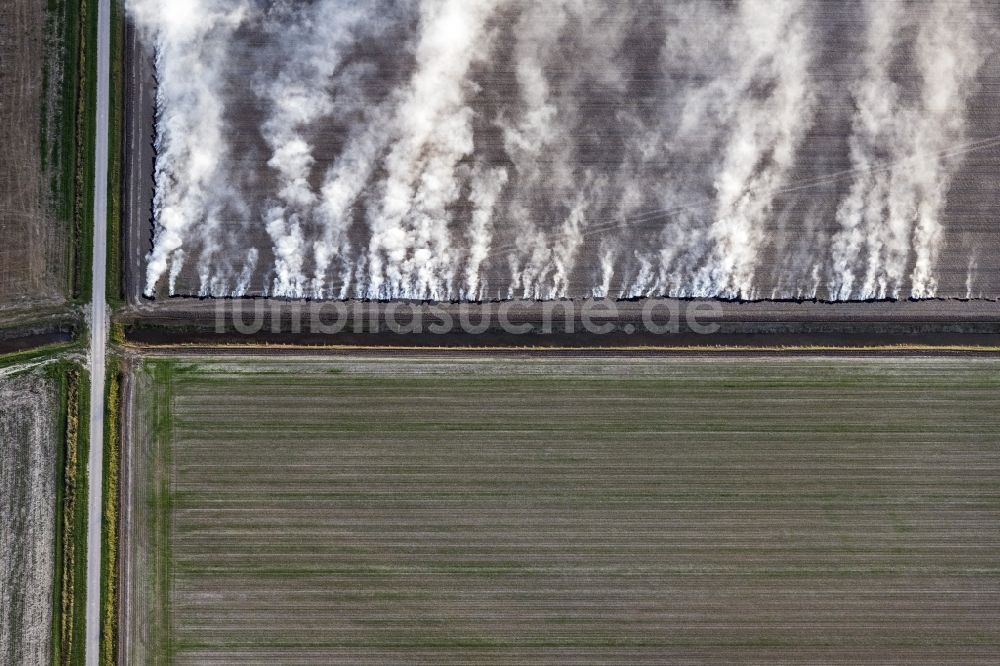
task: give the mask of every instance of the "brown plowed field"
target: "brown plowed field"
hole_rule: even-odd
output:
[[[41,144],[43,113],[43,63],[48,55],[45,38],[46,0],[6,0],[0,4],[0,160],[0,310],[58,303],[65,298],[65,230],[55,221],[49,199],[48,176],[43,169]]]

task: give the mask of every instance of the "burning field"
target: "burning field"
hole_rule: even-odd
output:
[[[992,358],[623,358],[614,356],[522,359],[497,356],[255,358],[147,356],[126,378],[122,653],[128,663],[603,663],[992,663],[1000,643],[1000,509],[1000,361]]]
[[[0,662],[7,664],[47,664],[51,661],[53,582],[56,554],[56,478],[58,439],[57,416],[59,412],[56,387],[43,373],[34,373],[13,377],[0,377]]]
[[[681,297],[862,299],[1000,296],[1000,189],[1000,117],[998,103],[1000,4],[992,0],[636,0],[315,0],[310,2],[126,0],[130,15],[155,57],[157,96],[154,217],[141,205],[142,290],[147,296],[186,295],[459,300],[667,296]]]

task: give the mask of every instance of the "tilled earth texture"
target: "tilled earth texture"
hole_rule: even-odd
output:
[[[52,615],[55,540],[56,472],[57,431],[55,424],[58,405],[54,384],[39,373],[0,378],[0,662],[7,664],[48,664],[51,660]]]
[[[43,78],[44,64],[48,58],[52,68],[57,68],[58,58],[53,57],[59,41],[46,37],[46,0],[6,0],[0,4],[0,165],[0,310],[58,304],[64,300],[66,291],[66,225],[56,223],[50,186],[52,175],[43,165],[43,124],[48,125],[47,112],[59,101],[54,97],[47,101]],[[47,127],[48,141],[59,141],[60,128]],[[58,69],[49,69],[50,82],[62,76]]]
[[[493,663],[497,664],[822,663],[993,664],[1000,649],[1000,360],[968,358],[595,358],[511,360],[502,357],[269,359],[189,357],[148,359],[127,379],[123,641],[129,664]]]

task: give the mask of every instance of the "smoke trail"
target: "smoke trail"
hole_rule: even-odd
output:
[[[572,149],[549,151],[545,157],[559,159],[558,167],[548,169],[559,175],[546,184],[548,191],[562,194],[558,199],[566,212],[553,244],[551,286],[544,298],[567,298],[571,293],[571,279],[584,248],[585,236],[594,218],[605,213],[613,192],[612,179],[603,171],[620,164],[616,136],[618,132],[616,125],[623,113],[634,104],[627,93],[633,72],[623,66],[622,57],[626,52],[625,43],[643,3],[600,3],[589,0],[578,0],[566,4],[571,22],[566,28],[587,37],[576,42],[578,50],[572,57],[581,65],[568,67],[560,84],[561,94],[557,98],[562,127],[555,137]],[[608,100],[616,100],[615,112],[606,117],[583,110],[608,104]],[[600,152],[600,160],[595,163],[594,152]]]
[[[350,258],[351,246],[346,234],[352,219],[352,214],[356,203],[373,176],[378,158],[385,150],[390,140],[389,115],[383,104],[371,110],[365,127],[355,133],[326,175],[317,216],[322,225],[319,238],[313,245],[315,264],[312,292],[318,298],[329,296],[324,290],[329,280],[328,272],[335,257],[340,257],[343,265],[339,280],[341,288],[338,298],[345,298],[351,283],[354,267]]]
[[[809,69],[813,58],[810,4],[804,0],[744,0],[734,5],[694,1],[665,3],[662,19],[666,31],[659,59],[663,78],[653,117],[629,117],[626,164],[620,173],[623,184],[619,217],[630,224],[649,225],[663,220],[659,236],[649,235],[650,245],[637,244],[622,295],[630,297],[657,295],[749,297],[755,293],[754,278],[760,252],[767,238],[767,227],[774,216],[775,192],[786,182],[807,132],[813,124],[817,93]],[[642,212],[653,204],[653,212]]]
[[[976,273],[978,269],[978,260],[976,252],[974,250],[970,255],[966,276],[966,280],[965,285],[966,289],[965,296],[966,300],[971,300],[973,297],[974,286]]]
[[[369,215],[372,234],[369,251],[370,295],[383,298],[412,297],[442,299],[451,297],[457,253],[451,246],[449,231],[450,207],[458,200],[462,188],[456,173],[458,162],[473,152],[472,111],[466,100],[469,87],[467,76],[473,63],[488,56],[490,46],[487,21],[504,0],[425,0],[421,8],[421,34],[416,53],[417,68],[394,121],[400,135],[386,160],[387,181],[382,185],[382,199],[378,210]]]
[[[876,151],[880,145],[892,145],[895,140],[882,134],[893,127],[893,116],[900,112],[897,88],[889,77],[889,61],[898,41],[898,28],[902,7],[900,3],[893,1],[868,3],[867,49],[864,58],[865,78],[856,87],[854,94],[857,107],[850,147],[852,163],[858,174],[848,197],[840,206],[836,216],[841,228],[833,242],[834,281],[829,290],[833,299],[848,299],[854,294],[856,278],[855,269],[865,242],[866,228],[879,227],[884,214],[883,200],[887,197],[888,182],[885,174],[876,169]],[[867,243],[872,262],[878,261],[882,239],[872,234]],[[869,285],[860,291],[863,296],[874,296],[873,287]],[[884,294],[887,287],[884,283],[879,291]]]
[[[531,202],[537,198],[548,179],[548,196],[557,199],[573,178],[569,169],[571,145],[558,117],[560,112],[551,96],[546,68],[555,47],[554,37],[563,33],[568,18],[566,2],[555,1],[549,4],[536,3],[527,7],[520,17],[516,29],[517,40],[514,47],[515,70],[520,106],[514,119],[501,118],[505,150],[514,165],[518,195],[510,201],[506,218],[514,225],[517,253],[526,259],[509,257],[512,277],[508,297],[513,297],[520,288],[522,298],[540,297],[538,290],[551,257],[547,238],[538,228],[532,214]],[[543,175],[540,158],[543,153],[550,157],[548,172]]]
[[[266,229],[272,240],[275,259],[274,295],[300,298],[309,295],[321,295],[322,287],[307,281],[305,273],[305,243],[303,227],[310,226],[319,197],[310,184],[309,179],[315,160],[304,131],[345,105],[359,81],[343,74],[344,59],[361,41],[375,39],[393,11],[383,3],[376,2],[363,6],[351,0],[325,0],[305,9],[285,4],[277,4],[265,20],[265,31],[283,45],[282,67],[276,76],[266,70],[261,73],[255,86],[257,94],[267,103],[268,115],[262,125],[262,135],[273,152],[267,165],[277,172],[280,204],[266,210]],[[322,245],[317,258],[317,272],[324,273],[328,264],[328,246]],[[330,220],[330,203],[328,189],[324,194],[326,221]],[[363,100],[355,100],[358,107]]]
[[[600,255],[600,269],[599,276],[595,280],[595,286],[592,292],[593,298],[609,298],[611,290],[611,284],[615,276],[616,260],[619,253],[616,244],[605,240],[601,245]]]
[[[934,295],[944,232],[942,218],[959,159],[950,147],[966,138],[969,99],[990,42],[980,0],[854,0],[838,8],[808,0],[318,0],[185,0],[166,7],[158,0],[128,0],[130,13],[156,37],[159,87],[154,247],[148,259],[145,291],[213,295],[263,294],[298,298],[552,298],[586,296],[815,297],[821,284],[834,299]],[[852,182],[836,176],[817,189],[801,190],[791,174],[818,175],[847,156]],[[846,111],[822,70],[856,72]],[[865,48],[844,54],[839,31],[856,23],[862,8]],[[847,155],[834,147],[848,122]],[[818,150],[805,145],[807,136],[821,137]]]
[[[198,225],[215,226],[222,207],[218,193],[228,191],[223,165],[230,154],[223,125],[222,72],[227,60],[227,48],[232,34],[249,15],[249,5],[246,1],[224,2],[220,0],[185,0],[167,5],[157,0],[130,0],[129,9],[138,26],[154,35],[157,50],[156,65],[159,86],[157,92],[158,119],[156,144],[157,154],[154,211],[156,225],[153,251],[147,257],[145,295],[152,296],[162,275],[169,269],[171,294],[185,258],[184,245]],[[217,234],[201,232],[199,236],[203,261],[212,254]]]
[[[471,223],[467,235],[470,247],[465,273],[465,288],[461,297],[467,300],[484,300],[486,295],[481,282],[480,272],[482,264],[488,257],[493,235],[492,228],[494,213],[502,191],[508,182],[508,171],[504,168],[485,169],[480,167],[473,173],[470,197],[474,206]]]
[[[919,129],[921,136],[915,140],[916,152],[929,151],[938,153],[931,158],[924,157],[923,166],[915,180],[925,196],[919,207],[914,237],[915,264],[911,277],[913,298],[928,298],[936,295],[938,284],[932,273],[940,253],[943,231],[940,218],[944,211],[947,193],[957,166],[957,160],[945,158],[941,154],[949,147],[964,140],[966,133],[967,105],[977,74],[985,59],[985,50],[974,32],[978,21],[970,0],[945,2],[938,0],[918,38],[917,58],[924,86],[922,103],[925,111],[925,122]]]
[[[711,250],[705,211],[690,204],[707,201],[705,184],[712,181],[728,120],[713,106],[718,98],[717,86],[731,66],[730,57],[717,46],[731,43],[734,32],[732,11],[721,4],[693,1],[664,3],[659,22],[663,31],[657,59],[659,81],[648,107],[623,113],[626,126],[624,163],[618,171],[618,219],[624,228],[650,226],[646,235],[630,237],[632,251],[618,269],[622,274],[621,296],[630,298],[651,295],[692,296],[692,279]]]
[[[544,3],[530,3],[521,14],[515,28],[514,61],[516,80],[520,95],[512,117],[501,117],[505,151],[516,168],[515,193],[508,203],[507,220],[514,225],[517,250],[526,260],[512,260],[511,295],[518,289],[523,298],[559,298],[567,296],[590,216],[604,208],[608,190],[607,179],[581,166],[581,156],[587,148],[579,138],[607,133],[609,118],[592,118],[582,111],[596,102],[623,96],[623,74],[617,60],[622,51],[622,43],[636,12],[629,4],[609,4],[583,0],[564,0]],[[551,235],[539,228],[539,222],[547,217],[563,220]],[[585,41],[571,38],[577,34],[587,34]],[[551,81],[558,80],[558,91],[553,91]]]
[[[251,248],[247,253],[243,266],[236,282],[236,286],[233,292],[234,297],[242,297],[247,294],[250,287],[250,283],[256,268],[259,254],[257,248]]]
[[[864,78],[855,88],[856,114],[850,143],[852,162],[858,174],[836,217],[842,228],[834,241],[832,294],[835,299],[899,297],[913,250],[914,264],[910,277],[912,298],[934,297],[938,285],[933,273],[943,238],[941,219],[958,156],[945,154],[965,137],[966,106],[976,74],[984,59],[982,46],[974,33],[976,20],[970,0],[936,0],[923,14],[914,48],[921,89],[917,98],[908,102],[900,85],[891,76],[892,59],[906,24],[903,12],[909,7],[899,0],[868,2],[869,25]]]
[[[774,192],[784,184],[813,117],[815,96],[809,71],[812,57],[804,0],[742,0],[729,46],[735,72],[716,81],[711,88],[728,109],[730,126],[721,169],[713,183],[717,198],[715,219],[709,231],[714,247],[710,261],[695,281],[695,293],[705,296],[749,297],[754,294],[753,280],[760,248],[765,239],[765,225],[773,212]]]
[[[820,229],[825,206],[816,200],[799,208],[799,197],[793,197],[775,217],[778,227],[776,234],[782,240],[791,235],[793,242],[775,242],[774,256],[788,258],[779,267],[773,278],[774,286],[769,298],[817,299],[825,285],[824,272],[828,265],[826,253],[822,250],[829,247],[829,235]],[[792,234],[786,232],[790,228],[795,230]]]

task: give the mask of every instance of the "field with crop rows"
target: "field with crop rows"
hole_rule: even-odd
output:
[[[664,358],[519,359],[451,356],[395,359],[204,357],[194,355],[137,360],[124,385],[123,657],[131,664],[523,663],[995,663],[1000,637],[1000,360],[985,358]]]
[[[42,372],[0,379],[0,664],[48,664],[51,656],[53,577],[55,556],[57,428],[58,402],[56,384]]]
[[[0,4],[0,148],[5,156],[0,162],[0,309],[60,303],[65,298],[67,285],[66,256],[67,224],[56,220],[56,203],[47,184],[63,177],[55,172],[55,165],[44,165],[43,160],[58,153],[59,127],[51,125],[49,116],[59,103],[58,84],[62,75],[58,40],[46,41],[46,0],[11,0]],[[46,58],[52,60],[46,75]]]

